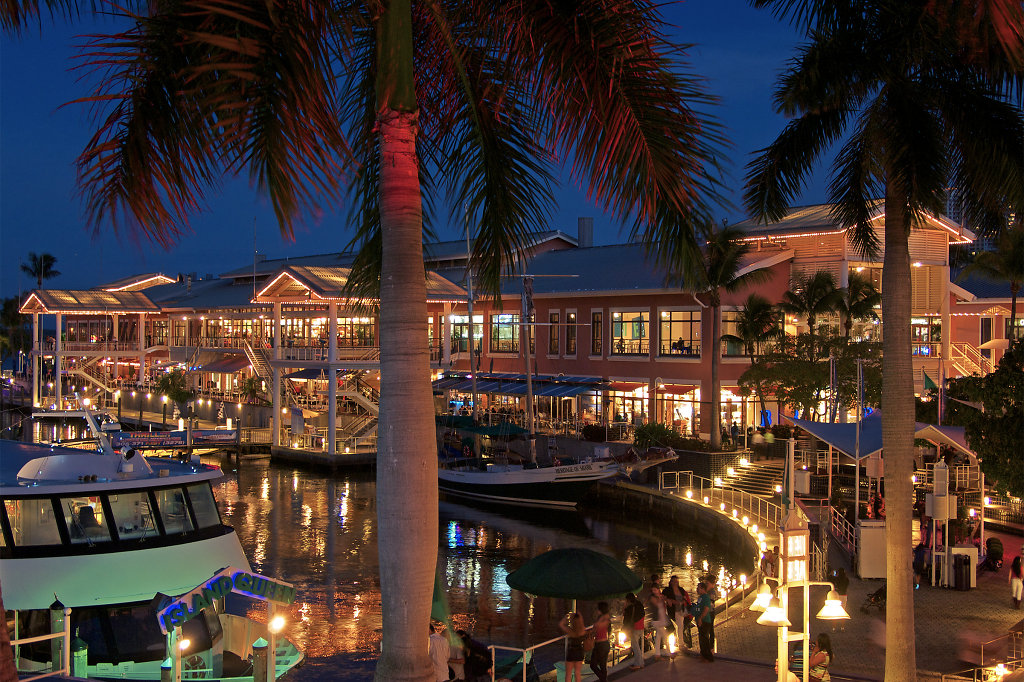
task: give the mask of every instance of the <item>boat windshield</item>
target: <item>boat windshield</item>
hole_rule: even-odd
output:
[[[112,539],[105,518],[105,514],[99,497],[67,497],[61,498],[60,503],[69,532],[72,544],[76,544],[100,542],[108,542]]]

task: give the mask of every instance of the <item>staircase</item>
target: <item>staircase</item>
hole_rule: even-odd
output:
[[[244,349],[246,356],[257,375],[266,382],[273,382],[273,369],[270,363],[270,355],[267,349],[263,345],[255,346],[251,343],[249,339],[244,340]]]
[[[742,490],[754,495],[765,496],[771,496],[775,494],[775,485],[781,485],[784,474],[785,460],[770,460],[763,462],[751,462],[746,466],[735,466],[731,467],[733,473],[729,476],[728,469],[722,477],[723,485],[732,488]]]
[[[967,343],[950,343],[950,358],[954,367],[961,375],[966,376],[976,374],[983,376],[992,372],[993,368],[991,360],[982,356],[980,351],[972,345]]]
[[[367,412],[365,417],[351,426],[349,430],[352,436],[359,438],[373,435],[377,429],[379,410],[379,391],[361,380],[362,373],[355,373],[344,382],[338,392],[338,397],[347,398]]]
[[[68,372],[69,374],[80,376],[108,393],[114,392],[116,388],[112,387],[107,384],[107,378],[102,370],[97,366],[100,358],[96,357],[86,362],[80,361],[76,363]]]

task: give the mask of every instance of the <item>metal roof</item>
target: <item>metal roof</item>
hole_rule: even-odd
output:
[[[159,308],[145,293],[132,291],[70,290],[44,289],[32,291],[18,310],[22,313],[71,313],[75,314],[148,313],[159,312]]]
[[[967,291],[982,299],[1011,299],[1010,283],[1007,281],[999,281],[990,279],[981,275],[969,275],[962,278],[958,274],[952,277],[952,281]]]
[[[109,291],[137,291],[163,284],[174,283],[176,279],[159,272],[145,273],[125,277],[93,288]]]
[[[279,300],[287,301],[334,300],[343,301],[347,300],[344,289],[347,284],[351,269],[343,267],[299,266],[290,265],[284,268],[257,292],[257,300],[263,302]],[[426,273],[427,299],[434,300],[461,302],[467,300],[466,291],[431,270]]]
[[[610,384],[601,378],[580,376],[539,375],[532,378],[534,396],[557,397],[569,397],[593,391],[605,390]],[[526,375],[510,373],[477,373],[477,393],[495,393],[507,395],[525,395],[527,391]],[[433,382],[434,390],[452,390],[467,392],[472,390],[472,375],[460,374],[449,374]]]

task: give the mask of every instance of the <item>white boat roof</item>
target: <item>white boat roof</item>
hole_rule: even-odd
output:
[[[172,486],[222,478],[223,474],[218,467],[155,457],[147,458],[137,455],[127,460],[119,454],[112,455],[71,448],[6,440],[0,440],[0,497],[63,494],[97,494],[114,490]]]

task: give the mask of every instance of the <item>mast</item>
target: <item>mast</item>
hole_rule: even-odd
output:
[[[521,299],[522,312],[521,317],[521,344],[523,351],[526,378],[527,396],[527,404],[526,411],[530,459],[531,463],[536,463],[536,438],[533,399],[532,372],[529,343],[528,326],[529,314],[533,307],[533,276],[522,273],[523,285]]]
[[[473,302],[474,298],[472,282],[472,266],[470,244],[468,214],[467,215],[466,225],[467,269],[468,317],[469,341],[468,347],[470,356],[469,360],[473,408],[472,415],[474,423],[479,423],[479,416],[477,386],[477,372],[479,364],[474,368],[474,356],[476,356],[475,341],[475,328],[473,312]]]

